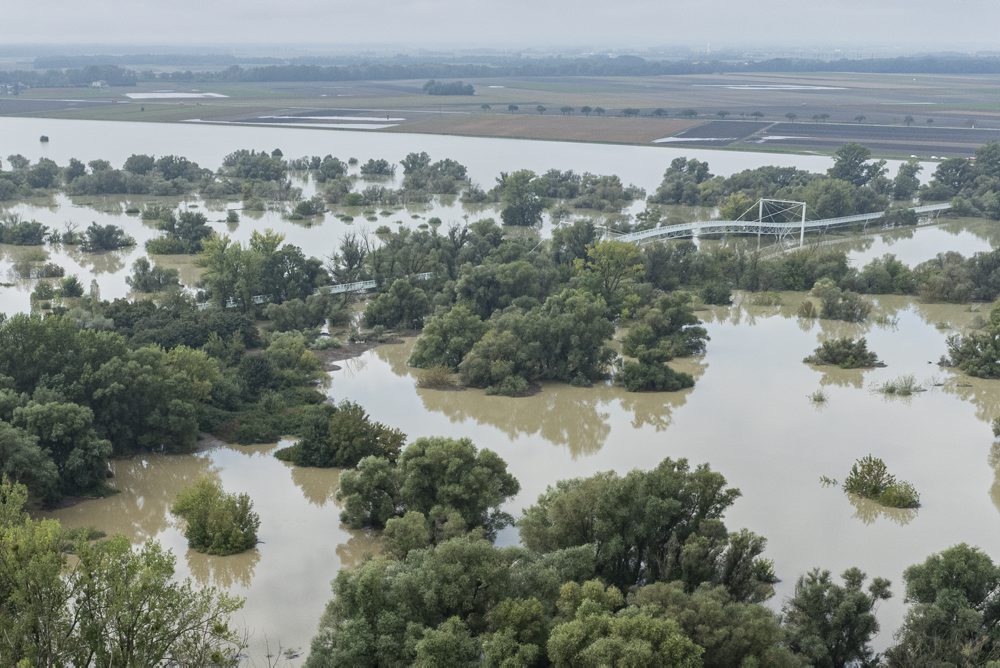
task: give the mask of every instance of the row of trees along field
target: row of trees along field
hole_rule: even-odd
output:
[[[322,214],[328,205],[359,206],[393,206],[430,201],[435,195],[456,194],[467,204],[498,204],[505,225],[536,226],[547,208],[558,218],[575,209],[616,213],[646,196],[642,189],[622,183],[619,177],[551,170],[539,175],[527,169],[501,173],[489,191],[471,182],[465,166],[451,159],[433,161],[427,153],[410,153],[400,162],[404,176],[398,189],[384,184],[395,176],[396,166],[384,159],[342,161],[330,155],[284,159],[280,152],[242,150],[227,155],[215,173],[179,156],[132,155],[119,170],[103,159],[84,164],[73,158],[65,168],[44,157],[34,164],[19,155],[8,156],[9,169],[0,169],[0,200],[18,200],[62,189],[70,194],[169,195],[197,194],[208,199],[243,200],[245,209],[262,209],[269,203],[295,203],[288,216],[298,218]],[[952,200],[961,213],[1000,219],[1000,144],[989,144],[979,149],[974,159],[950,158],[938,164],[930,182],[921,188],[918,175],[922,167],[914,160],[903,163],[894,178],[889,178],[884,160],[872,160],[869,149],[850,143],[834,153],[834,165],[823,175],[794,168],[760,167],[725,177],[712,176],[707,163],[692,159],[673,159],[656,191],[648,197],[648,210],[633,223],[635,228],[655,226],[660,220],[654,205],[685,204],[719,208],[721,217],[731,219],[745,213],[760,196],[806,202],[813,216],[821,218],[884,210],[895,200],[909,202],[916,194],[927,200]],[[290,180],[291,174],[308,175],[319,184],[320,195],[306,200]],[[154,206],[147,217],[157,220],[162,214]],[[359,166],[356,174],[348,173],[352,162]],[[358,188],[359,179],[368,185]]]

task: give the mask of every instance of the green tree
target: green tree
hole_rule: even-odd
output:
[[[428,320],[415,345],[408,364],[420,368],[427,368],[437,366],[444,366],[456,372],[463,359],[488,329],[488,325],[464,304],[458,303],[447,311]]]
[[[540,224],[543,204],[533,187],[533,182],[536,177],[535,173],[529,170],[520,170],[510,173],[502,173],[498,180],[498,189],[500,194],[501,218],[505,225],[530,227],[534,227]]]
[[[775,580],[769,562],[760,558],[766,541],[748,532],[729,534],[721,522],[722,515],[741,493],[726,486],[725,478],[702,465],[692,471],[686,460],[664,459],[653,471],[632,471],[622,478],[613,473],[601,473],[589,478],[560,481],[540,496],[536,504],[528,508],[518,523],[525,546],[542,552],[582,545],[594,545],[597,573],[611,584],[624,588],[646,582],[680,580],[689,591],[704,583],[723,585],[736,600],[758,602],[769,597]]]
[[[918,174],[923,168],[918,161],[914,159],[910,159],[900,165],[897,174],[893,183],[893,197],[897,200],[907,200],[913,197],[916,193],[920,185]]]
[[[364,312],[365,324],[370,327],[379,326],[390,328],[421,329],[424,318],[430,311],[430,302],[424,290],[414,286],[410,279],[400,278],[395,280],[387,291],[379,295],[369,303]]]
[[[72,549],[78,557],[70,564],[62,550],[67,538],[56,520],[30,520],[22,511],[26,493],[5,479],[0,485],[0,629],[0,662],[4,665],[144,665],[236,665],[243,643],[228,618],[242,607],[242,601],[209,588],[196,587],[188,580],[175,582],[174,556],[152,541],[135,551],[123,536],[94,543],[76,542]]]
[[[931,556],[921,564],[911,566],[903,573],[906,584],[906,601],[910,606],[897,637],[897,644],[886,653],[887,663],[891,667],[918,665],[987,665],[1000,658],[1000,632],[997,628],[1000,612],[997,602],[1000,591],[1000,571],[987,554],[976,548],[961,544]]]
[[[642,254],[638,247],[627,242],[603,241],[594,244],[587,250],[587,258],[578,260],[573,264],[582,284],[603,298],[615,314],[620,308],[625,293],[633,281],[643,274]]]
[[[112,451],[111,443],[98,437],[94,427],[94,416],[90,408],[67,402],[41,402],[31,401],[26,406],[15,408],[11,423],[38,439],[38,443],[55,465],[59,473],[61,493],[69,495],[90,493],[101,490],[109,473],[108,460]]]
[[[476,666],[480,655],[479,643],[470,636],[468,628],[460,618],[452,617],[433,629],[425,629],[423,636],[415,645],[416,655],[413,665],[420,668],[462,668]]]
[[[301,466],[350,468],[356,466],[364,457],[375,456],[395,460],[405,440],[405,435],[400,431],[371,420],[362,407],[349,401],[343,401],[331,410],[320,415],[303,429],[303,435],[296,444],[276,453],[279,458],[288,459]]]
[[[190,547],[209,554],[225,555],[238,553],[252,548],[256,545],[260,519],[252,507],[252,502],[247,494],[226,494],[217,480],[203,477],[190,486],[181,491],[170,511],[186,521],[185,536]]]
[[[0,420],[0,475],[24,486],[34,496],[49,501],[58,500],[60,493],[60,473],[52,459],[39,445],[37,438]]]
[[[818,667],[841,668],[857,664],[868,665],[876,659],[869,644],[880,629],[874,612],[878,602],[891,597],[889,580],[874,577],[867,589],[863,588],[866,575],[857,568],[850,568],[842,574],[843,586],[833,582],[829,571],[813,570],[798,579],[793,595],[784,606],[784,626],[790,647],[807,658],[811,664]]]
[[[844,145],[834,153],[834,164],[827,172],[828,176],[848,182],[856,186],[864,186],[875,178],[885,173],[885,161],[881,160],[873,162],[869,162],[871,158],[871,151],[860,144],[850,143]]]
[[[641,609],[624,608],[624,596],[612,586],[605,590],[599,581],[588,581],[581,586],[571,582],[564,585],[559,598],[560,616],[566,619],[553,627],[547,645],[548,656],[554,666],[582,666],[593,667],[619,665],[642,667],[675,666],[679,668],[701,666],[702,649],[684,635],[674,620],[656,617]]]

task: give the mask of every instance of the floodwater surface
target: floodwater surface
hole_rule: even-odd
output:
[[[966,330],[986,314],[987,307],[926,305],[901,297],[878,297],[872,318],[863,326],[795,318],[803,294],[785,293],[781,307],[732,306],[700,311],[711,338],[706,355],[673,363],[696,377],[695,388],[675,393],[629,393],[605,383],[588,389],[549,383],[531,398],[489,397],[477,390],[447,391],[419,389],[406,361],[413,342],[382,346],[343,363],[331,373],[330,398],[358,401],[373,417],[410,435],[465,437],[502,455],[523,487],[506,509],[516,516],[557,480],[608,470],[650,469],[667,456],[708,463],[744,493],[726,516],[731,529],[746,527],[764,536],[781,582],[772,604],[779,607],[800,574],[815,566],[839,573],[851,565],[892,580],[895,597],[880,606],[881,646],[887,645],[904,614],[902,570],[932,553],[964,540],[1000,556],[1000,452],[993,452],[989,421],[1000,414],[1000,381],[973,380],[937,366],[949,334]],[[272,457],[273,446],[244,447],[217,445],[194,455],[139,457],[114,463],[118,496],[82,502],[51,514],[67,524],[123,533],[134,542],[157,539],[178,556],[178,574],[246,596],[246,609],[235,619],[253,632],[251,656],[264,657],[264,646],[307,649],[337,572],[378,549],[378,539],[341,528],[335,500],[338,471],[294,468]],[[557,168],[616,175],[652,191],[673,156],[706,158],[720,175],[769,163],[823,170],[830,164],[825,157],[354,132],[0,118],[0,154],[21,153],[33,159],[106,158],[119,165],[130,153],[181,153],[211,168],[235,148],[281,148],[286,156],[332,153],[340,157],[401,159],[407,152],[426,150],[435,158],[451,157],[468,165],[472,179],[487,187],[501,170]],[[155,229],[126,213],[122,201],[82,202],[59,196],[53,202],[18,204],[12,211],[59,228],[64,221],[124,224],[140,244],[133,250],[97,255],[50,246],[43,249],[0,247],[0,273],[9,271],[23,254],[40,251],[83,279],[96,278],[104,298],[127,294],[124,277]],[[261,516],[260,545],[253,551],[230,557],[210,557],[190,552],[168,509],[180,489],[205,474],[218,476],[226,490],[250,493]],[[848,241],[855,265],[889,251],[912,264],[946,250],[988,250],[997,242],[994,226],[958,223]],[[822,486],[821,475],[842,481],[854,460],[869,453],[884,458],[893,474],[914,484],[924,503],[918,511],[891,512],[845,495],[837,485]],[[318,225],[293,224],[272,211],[255,218],[246,214],[237,226],[213,223],[243,241],[256,229],[273,228],[315,256],[329,255],[348,226],[330,215]],[[864,372],[808,366],[801,361],[827,336],[864,335],[888,367]],[[445,226],[473,213],[445,199],[419,214],[395,212],[383,222],[414,225],[441,211]],[[909,398],[887,398],[873,391],[874,384],[910,373],[928,389]],[[27,310],[32,281],[17,281],[0,291],[0,311]],[[186,285],[195,284],[199,270],[185,257],[155,259],[179,270]],[[213,219],[221,219],[223,206],[192,200]],[[500,543],[516,542],[515,529],[501,534]],[[827,396],[824,404],[809,400],[817,389]],[[39,134],[49,134],[51,143],[38,144]]]

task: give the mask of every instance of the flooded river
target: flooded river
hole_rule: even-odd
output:
[[[705,356],[675,364],[696,376],[696,387],[679,393],[631,394],[606,384],[591,388],[549,385],[531,399],[488,397],[478,390],[451,392],[419,389],[406,362],[413,341],[383,346],[342,363],[331,375],[330,398],[356,400],[377,419],[416,437],[437,435],[467,438],[502,455],[523,487],[506,509],[516,515],[556,480],[607,470],[649,469],[667,456],[708,463],[744,492],[726,517],[731,529],[745,527],[765,536],[780,582],[774,606],[790,593],[797,576],[815,565],[838,573],[851,565],[892,580],[895,597],[880,606],[881,648],[902,619],[902,570],[932,553],[964,540],[1000,558],[1000,452],[994,452],[989,420],[1000,414],[1000,381],[973,380],[936,366],[949,334],[967,329],[987,308],[921,304],[907,298],[881,297],[871,320],[862,326],[795,318],[802,295],[788,293],[778,307],[733,306],[701,311],[711,338]],[[264,645],[307,649],[337,572],[379,549],[375,538],[340,527],[334,495],[339,472],[294,468],[270,456],[274,446],[215,446],[191,456],[147,456],[114,463],[119,495],[81,503],[52,513],[66,524],[123,533],[135,542],[158,539],[178,556],[178,574],[226,588],[248,600],[237,620],[253,632],[252,655],[262,657]],[[243,147],[282,148],[286,156],[314,153],[398,160],[411,150],[426,150],[435,158],[452,157],[468,165],[474,180],[487,184],[501,170],[523,167],[614,173],[651,191],[671,158],[681,154],[708,160],[717,174],[765,164],[791,164],[820,171],[829,161],[821,157],[303,130],[0,119],[0,152],[57,159],[104,157],[118,164],[132,152],[180,153],[213,168],[227,151]],[[262,519],[258,549],[232,557],[209,557],[190,552],[168,509],[179,489],[205,473],[218,476],[227,490],[251,494]],[[968,253],[992,248],[998,242],[995,223],[961,222],[844,242],[856,264],[890,251],[911,265],[948,249]],[[820,483],[821,475],[842,481],[854,460],[869,453],[883,458],[896,475],[915,484],[924,505],[917,511],[888,513]],[[59,199],[46,204],[19,205],[18,211],[57,227],[67,218],[122,224],[141,242],[156,233],[120,205]],[[859,372],[812,367],[801,362],[825,336],[864,335],[888,367]],[[127,266],[144,251],[96,256],[48,248],[49,258],[88,278],[96,278],[105,297],[125,295]],[[247,216],[230,231],[240,239],[265,226],[277,229],[315,255],[330,253],[344,229],[332,215],[314,227],[295,225],[270,212],[257,219]],[[873,384],[911,373],[928,389],[909,398],[887,398],[872,391]],[[0,288],[0,311],[26,310],[29,284]],[[0,248],[0,271],[10,267],[24,249]],[[186,284],[198,277],[187,259],[172,258]],[[821,388],[828,400],[815,405],[808,396]],[[460,205],[445,203],[451,219],[461,214]],[[500,543],[516,542],[515,530],[502,533]],[[50,144],[38,145],[38,134],[49,134]]]

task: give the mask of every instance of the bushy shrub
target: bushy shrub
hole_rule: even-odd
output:
[[[198,551],[218,555],[234,554],[253,548],[256,544],[260,520],[248,495],[226,494],[218,481],[206,477],[200,479],[191,486],[181,491],[170,511],[186,521],[185,536],[190,547]]]
[[[910,483],[903,481],[897,481],[894,475],[890,474],[884,461],[871,455],[868,455],[856,461],[852,466],[850,473],[844,481],[843,488],[846,492],[870,499],[887,506],[899,508],[915,508],[920,506],[919,495]]]
[[[821,365],[834,365],[845,369],[862,368],[870,368],[881,365],[876,354],[867,349],[867,342],[865,338],[855,340],[847,337],[824,341],[817,347],[812,355],[804,358],[803,362]]]

